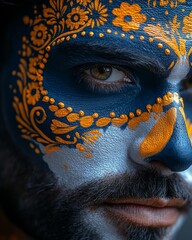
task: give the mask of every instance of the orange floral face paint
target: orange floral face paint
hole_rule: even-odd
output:
[[[131,131],[137,131],[138,127],[155,119],[157,126],[161,124],[161,119],[169,113],[170,109],[183,109],[183,102],[179,95],[177,85],[189,72],[191,64],[190,60],[192,49],[189,43],[192,36],[190,25],[191,21],[191,12],[186,1],[148,1],[141,3],[136,0],[132,2],[95,0],[91,1],[77,1],[52,0],[48,2],[39,4],[33,7],[33,12],[22,18],[27,31],[21,37],[22,41],[18,66],[13,69],[14,85],[14,92],[10,93],[12,97],[12,104],[18,129],[22,138],[30,144],[37,144],[38,153],[41,152],[38,146],[42,145],[47,153],[57,151],[64,146],[76,149],[85,157],[92,157],[92,147],[103,135],[103,131],[111,126],[122,129],[127,128]],[[165,83],[164,89],[157,87],[153,94],[148,90],[153,84],[153,76],[146,72],[145,77],[140,76],[143,66],[133,69],[129,60],[130,71],[125,70],[125,63],[117,67],[111,60],[105,60],[104,53],[99,64],[94,61],[100,57],[90,58],[90,63],[94,64],[94,71],[101,71],[95,75],[93,71],[88,68],[82,73],[87,75],[82,81],[84,89],[80,95],[69,84],[72,77],[64,64],[64,78],[59,89],[56,85],[58,79],[63,79],[62,73],[56,77],[58,71],[50,77],[48,67],[51,63],[55,52],[59,48],[76,45],[98,46],[98,40],[101,48],[106,47],[108,40],[112,42],[112,48],[117,49],[121,52],[122,48],[129,52],[128,56],[137,55],[138,60],[141,55],[148,59],[152,58],[163,67],[155,77],[159,78],[161,74],[166,73],[168,77],[161,77],[161,82]],[[174,131],[174,123],[166,139],[159,148],[152,151],[154,153],[160,152],[169,141]],[[158,132],[157,127],[150,125],[146,139],[150,139]],[[145,143],[141,143],[141,156],[147,156]],[[105,79],[104,71],[110,70],[114,74]],[[106,95],[115,94],[107,99],[102,94],[108,88]],[[90,102],[94,103],[93,90],[96,95],[95,100],[96,104],[92,107]],[[94,80],[94,76],[103,76],[100,80]],[[154,140],[145,140],[149,145]],[[52,83],[48,80],[52,78],[56,78]],[[66,89],[70,89],[70,98]],[[150,95],[146,101],[144,96]],[[74,49],[71,54],[77,54]],[[177,116],[170,121],[176,121]],[[69,59],[73,60],[69,53]],[[137,52],[136,46],[141,53]],[[80,59],[78,64],[82,65]],[[182,73],[178,78],[178,73]],[[127,88],[129,94],[126,95]],[[131,95],[131,91],[136,92]],[[100,99],[104,99],[102,104]]]

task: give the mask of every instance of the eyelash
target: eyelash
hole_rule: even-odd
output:
[[[78,78],[78,84],[82,84],[83,85],[91,91],[95,93],[117,93],[121,92],[124,88],[126,86],[129,84],[129,86],[135,84],[135,80],[133,75],[129,69],[129,71],[124,67],[116,65],[110,64],[91,64],[87,65],[84,65],[78,68],[75,75],[76,75],[76,78]],[[100,80],[94,79],[89,76],[86,72],[87,71],[94,67],[98,67],[96,66],[103,66],[110,67],[119,71],[122,71],[127,79],[126,81],[125,78],[121,80],[117,80],[116,82],[103,82]]]

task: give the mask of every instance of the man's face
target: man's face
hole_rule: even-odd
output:
[[[145,233],[147,239],[157,239],[172,231],[179,221],[190,199],[192,151],[190,139],[192,132],[190,104],[192,99],[190,86],[192,55],[191,41],[192,37],[192,6],[189,0],[169,0],[127,1],[77,0],[71,1],[52,0],[36,3],[28,9],[23,18],[24,24],[20,22],[13,26],[12,33],[15,37],[15,26],[19,33],[14,40],[15,45],[3,91],[4,117],[10,133],[25,154],[31,157],[33,165],[37,164],[37,160],[43,164],[38,167],[52,172],[57,180],[57,185],[64,194],[60,210],[72,225],[72,232],[66,220],[57,219],[58,224],[71,239],[86,239],[95,239],[135,239],[141,239]],[[82,230],[76,236],[73,232],[77,228]],[[64,211],[63,206],[69,209]]]

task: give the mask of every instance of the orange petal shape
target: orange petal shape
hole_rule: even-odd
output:
[[[52,106],[49,106],[49,110],[53,112],[57,111],[59,109],[58,106],[54,105],[50,105]]]
[[[80,125],[85,128],[87,128],[91,126],[92,126],[92,125],[94,122],[94,118],[91,116],[84,116],[86,117],[82,117],[79,121],[80,121]]]
[[[101,127],[107,126],[111,121],[111,118],[102,118],[100,119],[96,122],[96,126]]]
[[[149,120],[151,116],[151,113],[147,112],[143,112],[139,118],[142,122],[145,122]]]
[[[74,122],[78,120],[79,118],[79,114],[75,113],[72,113],[67,116],[67,120],[70,122]]]
[[[174,128],[176,120],[177,114],[177,109],[175,108],[171,108],[165,113],[153,127],[150,131],[146,137],[140,145],[140,155],[144,158],[155,155],[162,151],[169,141],[173,133]]]
[[[70,111],[68,109],[64,108],[63,109],[59,109],[59,110],[55,112],[55,116],[58,117],[64,117],[70,113]]]
[[[152,111],[158,114],[158,113],[162,113],[163,112],[163,108],[161,104],[154,104],[152,108]]]
[[[71,141],[65,140],[62,138],[57,136],[56,139],[59,143],[61,143],[65,145],[75,144],[77,141],[77,140],[74,136],[74,141]]]
[[[140,118],[138,117],[136,117],[132,119],[128,122],[128,125],[129,129],[134,130],[138,127],[140,122]]]
[[[53,129],[52,127],[52,132],[55,134],[66,134],[72,131],[78,127],[76,126],[70,126],[72,127],[59,128]]]
[[[112,119],[112,123],[115,125],[120,126],[126,123],[127,123],[128,119],[129,118],[125,115],[124,114],[124,118],[114,118]]]
[[[46,153],[50,153],[61,149],[61,148],[54,144],[49,144],[51,145],[47,145],[45,148]]]
[[[59,128],[64,128],[69,127],[71,126],[67,124],[60,121],[54,119],[53,121],[52,119],[52,122],[55,126]]]

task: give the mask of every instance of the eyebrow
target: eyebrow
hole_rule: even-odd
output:
[[[133,49],[129,49],[124,47],[120,47],[108,45],[108,46],[98,44],[98,43],[68,43],[63,46],[62,47],[65,52],[66,48],[68,52],[71,52],[78,55],[78,54],[83,55],[90,54],[96,55],[110,61],[111,59],[118,62],[118,61],[131,67],[147,70],[151,72],[156,74],[167,75],[168,73],[167,69],[158,60],[146,55],[143,53],[136,53]]]

